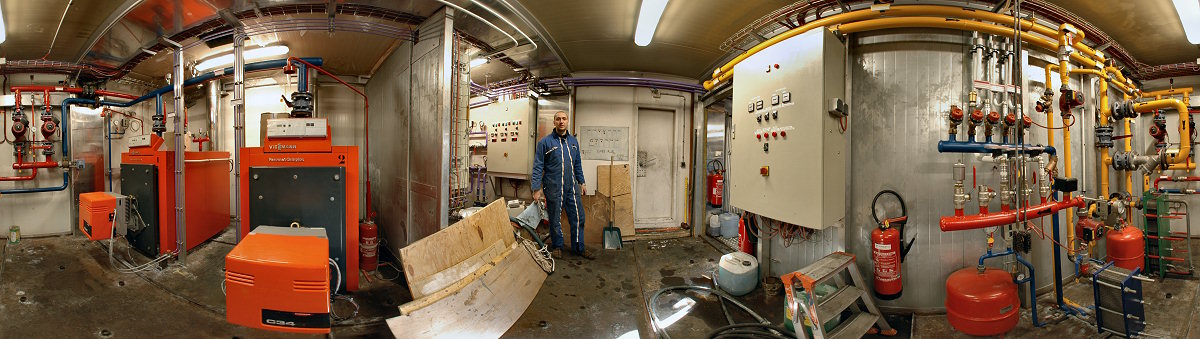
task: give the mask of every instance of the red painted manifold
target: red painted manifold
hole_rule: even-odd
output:
[[[1106,236],[1106,245],[1107,261],[1113,261],[1115,266],[1130,270],[1142,267],[1144,263],[1145,252],[1144,251],[1144,236],[1142,231],[1135,227],[1127,226],[1117,230],[1108,232]]]
[[[981,274],[976,268],[968,267],[952,273],[946,282],[947,295],[945,303],[949,324],[960,332],[975,336],[994,336],[1006,333],[1018,324],[1020,301],[1017,287],[1010,274],[1000,269],[988,268]]]
[[[1081,208],[1086,205],[1082,198],[1077,197],[1065,201],[1051,202],[1024,208],[1018,211],[1006,211],[995,213],[966,216],[947,216],[940,219],[939,225],[941,230],[946,232],[976,229],[1016,223],[1020,212],[1024,214],[1023,220],[1034,219],[1050,215],[1066,208],[1075,207]]]

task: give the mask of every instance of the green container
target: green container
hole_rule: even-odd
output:
[[[832,294],[838,290],[835,286],[827,284],[820,284],[815,289],[818,303],[824,300],[827,296]],[[796,332],[792,321],[793,316],[790,309],[785,304],[785,319],[784,323],[786,328],[791,331]],[[824,331],[827,333],[837,327],[840,323],[840,315],[824,323]],[[803,327],[807,337],[812,337],[811,324],[807,318],[804,318]],[[803,288],[799,291],[803,293]]]
[[[14,245],[20,243],[20,230],[19,226],[11,226],[9,232],[8,238],[8,243]]]

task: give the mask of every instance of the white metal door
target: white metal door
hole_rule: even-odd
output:
[[[636,228],[657,228],[675,226],[673,220],[675,171],[671,165],[677,162],[672,146],[674,141],[674,111],[639,108],[638,114],[636,160],[634,168],[636,185],[634,215]]]

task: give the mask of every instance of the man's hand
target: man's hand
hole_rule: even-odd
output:
[[[534,192],[533,193],[533,199],[536,201],[544,201],[544,194],[543,189],[540,189]]]
[[[579,186],[581,194],[582,195],[586,195],[587,193],[586,185],[584,184],[580,184]]]

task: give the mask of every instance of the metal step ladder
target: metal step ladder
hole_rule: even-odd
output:
[[[804,319],[815,325],[811,326],[813,339],[833,339],[860,338],[869,333],[876,333],[872,325],[878,325],[878,333],[886,335],[896,335],[896,330],[889,325],[864,289],[866,286],[855,264],[855,255],[844,252],[834,252],[806,267],[780,277],[786,287],[787,303],[798,338],[807,338],[802,325]],[[832,319],[839,319],[843,311],[851,308],[857,310],[854,314],[827,333],[822,325]],[[823,283],[831,283],[837,287],[837,291],[818,300],[815,287]],[[847,271],[853,284],[848,284],[843,276]],[[862,306],[856,301],[862,300]]]

